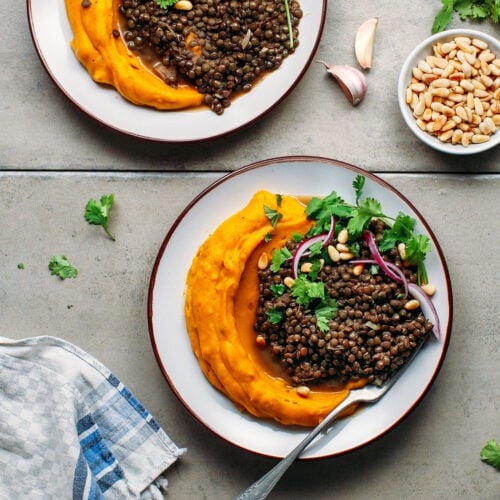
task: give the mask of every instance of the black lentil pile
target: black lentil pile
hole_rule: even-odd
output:
[[[268,349],[273,358],[277,359],[293,383],[297,385],[331,382],[344,383],[350,380],[368,379],[369,383],[380,384],[402,365],[413,349],[426,338],[433,326],[424,316],[420,308],[409,310],[404,307],[411,297],[404,298],[404,287],[390,279],[376,266],[366,265],[359,277],[353,273],[354,265],[348,262],[334,263],[326,259],[318,277],[324,284],[328,295],[337,301],[338,309],[337,316],[330,320],[328,331],[320,331],[314,312],[297,305],[289,289],[277,297],[272,290],[272,285],[283,284],[286,277],[292,277],[292,264],[288,260],[275,274],[268,268],[259,271],[260,299],[256,317],[255,328],[258,344]],[[401,268],[410,282],[416,282],[415,271],[403,266],[398,252],[396,247],[383,256]],[[272,323],[266,311],[274,308],[284,311],[283,320],[277,324]],[[360,242],[360,259],[370,259],[369,250],[364,242]],[[297,243],[289,242],[287,246],[292,253]]]
[[[250,91],[257,80],[265,73],[277,69],[283,61],[298,45],[298,27],[302,14],[298,0],[289,0],[289,8],[293,30],[293,47],[290,47],[288,24],[284,0],[191,0],[192,10],[178,10],[174,7],[161,10],[155,0],[122,0],[119,9],[124,20],[123,37],[128,46],[139,54],[149,51],[155,60],[152,65],[171,87],[186,81],[196,87],[204,96],[204,103],[217,114],[222,114],[237,93]]]

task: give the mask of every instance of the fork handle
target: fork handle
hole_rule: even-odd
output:
[[[305,448],[312,442],[315,437],[332,423],[337,418],[340,413],[354,403],[358,401],[351,390],[348,396],[319,423],[297,446],[275,465],[272,469],[235,498],[235,500],[262,500],[266,498],[283,475]]]

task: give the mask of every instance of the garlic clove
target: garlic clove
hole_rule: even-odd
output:
[[[374,42],[376,29],[378,22],[378,18],[370,18],[361,24],[357,32],[355,40],[355,54],[359,64],[364,69],[371,68],[372,63]]]
[[[359,69],[346,65],[329,65],[323,61],[317,61],[324,65],[328,71],[338,83],[342,90],[353,106],[359,104],[363,99],[366,93],[367,87],[367,81],[365,76]]]

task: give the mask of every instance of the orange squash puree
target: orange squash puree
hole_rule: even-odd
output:
[[[66,10],[73,34],[71,46],[77,58],[96,82],[113,86],[126,99],[135,104],[152,107],[162,110],[171,110],[197,106],[201,104],[203,97],[198,91],[188,86],[171,87],[142,64],[141,60],[127,48],[121,36],[115,37],[113,33],[119,31],[119,0],[91,0],[89,7],[82,7],[82,0],[65,0]]]
[[[240,408],[257,417],[270,418],[287,425],[315,426],[347,396],[354,383],[340,390],[313,390],[308,397],[300,396],[293,387],[266,362],[262,352],[256,346],[253,326],[258,299],[257,272],[257,260],[263,251],[270,253],[274,247],[280,247],[296,232],[306,232],[311,223],[306,217],[303,204],[293,197],[283,196],[279,207],[275,195],[266,191],[258,191],[245,208],[228,218],[204,242],[193,260],[187,279],[185,315],[188,332],[193,350],[207,379],[219,390],[225,394]],[[275,231],[264,213],[264,205],[279,211],[283,216]],[[273,233],[272,241],[263,243],[266,233]]]

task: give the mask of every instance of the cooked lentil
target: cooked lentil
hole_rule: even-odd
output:
[[[267,72],[277,69],[286,57],[293,52],[298,45],[298,28],[302,13],[298,0],[289,0],[294,46],[290,47],[286,13],[283,0],[192,0],[193,8],[188,11],[179,11],[174,8],[161,9],[155,0],[122,0],[118,9],[124,20],[123,36],[128,47],[140,54],[150,50],[156,60],[153,65],[158,74],[172,87],[184,81],[196,87],[204,96],[204,103],[217,114],[222,114],[237,93],[250,91],[258,79]]]
[[[389,278],[381,271],[375,274],[368,264],[358,276],[354,271],[354,265],[347,262],[334,262],[327,257],[318,277],[323,283],[328,294],[337,301],[338,309],[337,315],[329,323],[329,331],[323,332],[318,328],[315,313],[298,305],[287,286],[283,295],[276,296],[271,289],[272,285],[282,284],[293,276],[291,260],[287,262],[274,274],[269,268],[258,270],[260,295],[254,328],[260,345],[269,350],[273,358],[279,361],[285,372],[294,384],[299,385],[332,381],[342,382],[367,378],[369,383],[381,383],[402,365],[413,349],[427,337],[433,326],[424,316],[420,308],[408,309],[404,306],[413,298],[404,296],[404,287]],[[416,273],[410,268],[403,265],[397,247],[383,255],[385,259],[397,265],[404,273],[409,282],[416,282]],[[274,308],[284,311],[284,319],[276,325],[271,322],[265,311]],[[366,244],[360,240],[360,259],[370,259],[370,253]],[[383,224],[377,221],[370,227],[376,236],[382,232]],[[297,243],[289,241],[286,245],[292,253]]]

